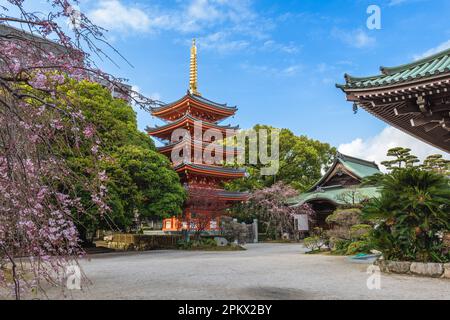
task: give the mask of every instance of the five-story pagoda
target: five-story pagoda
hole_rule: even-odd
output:
[[[186,95],[178,101],[156,108],[152,108],[152,115],[166,122],[163,126],[146,129],[148,133],[165,144],[158,150],[170,158],[188,193],[188,199],[185,205],[183,217],[173,217],[163,221],[163,231],[179,231],[183,229],[194,231],[218,231],[220,226],[220,218],[224,213],[225,209],[233,202],[246,200],[247,194],[230,192],[223,190],[223,183],[235,179],[245,177],[245,170],[224,167],[223,164],[226,159],[233,159],[237,152],[236,148],[223,147],[219,140],[233,136],[237,131],[238,127],[220,125],[219,122],[228,118],[236,113],[237,108],[214,102],[204,98],[198,91],[197,62],[197,49],[194,39],[191,51],[190,78],[190,88]]]

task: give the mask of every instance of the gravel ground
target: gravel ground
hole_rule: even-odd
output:
[[[367,265],[350,263],[347,258],[322,255],[305,255],[303,246],[295,244],[247,244],[247,251],[231,252],[206,252],[156,251],[140,253],[104,254],[96,255],[82,262],[82,267],[93,284],[79,292],[73,291],[73,298],[78,299],[214,299],[218,300],[235,299],[360,299],[450,299],[450,280],[424,278],[408,276],[381,274],[381,290],[369,290],[366,285],[367,275]],[[54,292],[48,292],[51,298],[61,298]]]

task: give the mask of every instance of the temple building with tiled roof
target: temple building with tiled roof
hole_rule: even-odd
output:
[[[450,152],[450,49],[412,63],[396,67],[381,67],[381,75],[366,77],[356,77],[345,75],[346,83],[336,85],[345,92],[348,101],[354,102],[354,108],[361,107],[378,118],[399,129],[417,138],[446,152]]]
[[[299,206],[306,203],[310,204],[316,213],[317,225],[326,228],[327,226],[325,222],[326,217],[331,214],[339,207],[345,205],[352,205],[359,204],[364,201],[378,196],[378,191],[377,187],[367,186],[361,186],[363,179],[381,173],[376,163],[338,153],[333,163],[330,168],[317,183],[306,192],[296,197],[289,200],[289,204],[293,206]]]

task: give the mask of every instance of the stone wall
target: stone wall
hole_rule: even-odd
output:
[[[439,278],[443,278],[450,279],[450,264],[434,263],[408,262],[398,261],[376,260],[375,265],[379,266],[380,270],[385,273],[406,274],[428,277]]]

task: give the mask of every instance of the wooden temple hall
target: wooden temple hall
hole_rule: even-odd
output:
[[[361,107],[385,122],[417,138],[446,152],[450,152],[450,49],[412,63],[396,67],[381,67],[381,75],[366,77],[356,77],[345,75],[346,83],[336,85],[346,93],[348,101],[354,102],[354,108]]]
[[[225,167],[221,164],[211,164],[203,159],[207,146],[216,141],[209,133],[216,132],[219,137],[229,137],[231,132],[235,132],[239,127],[225,126],[218,123],[232,116],[237,112],[237,108],[214,102],[203,97],[198,91],[197,58],[197,49],[194,39],[191,51],[190,76],[189,90],[186,95],[177,101],[152,109],[152,115],[164,121],[166,125],[147,128],[148,134],[163,142],[164,146],[160,147],[159,151],[171,159],[173,165],[187,191],[188,196],[182,217],[174,217],[163,220],[163,231],[170,232],[175,232],[183,230],[212,232],[219,231],[221,217],[233,202],[245,201],[248,197],[247,193],[230,192],[223,189],[224,182],[241,178],[246,174],[244,170]],[[215,148],[211,153],[205,153],[215,158],[227,159],[230,154],[234,156],[239,152],[234,148]],[[190,133],[191,138],[187,140],[180,136],[178,141],[172,141],[172,135],[176,129],[183,129]],[[202,138],[195,134],[195,124],[200,122],[202,126]],[[176,163],[171,154],[178,154],[182,160]],[[208,135],[203,135],[208,130]]]

